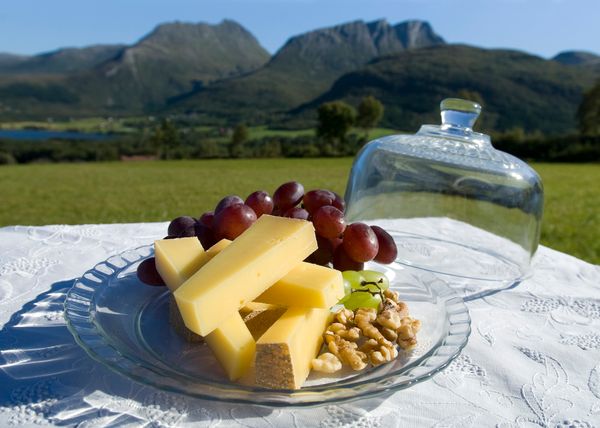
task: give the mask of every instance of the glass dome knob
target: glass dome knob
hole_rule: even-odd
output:
[[[442,129],[457,128],[467,131],[471,131],[481,111],[481,107],[478,103],[471,101],[455,98],[449,98],[443,100],[440,104],[442,123]]]

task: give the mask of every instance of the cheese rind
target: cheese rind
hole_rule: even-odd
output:
[[[328,309],[291,307],[263,334],[256,344],[255,371],[257,385],[270,388],[283,389],[299,389],[305,381],[309,374],[312,360],[318,353],[323,342],[322,336],[330,320],[331,314]]]
[[[344,289],[343,278],[340,271],[326,267],[304,262],[298,265],[287,274],[280,280],[254,300],[258,302],[268,303],[286,306],[300,306],[320,308],[330,308],[345,296]]]
[[[245,304],[253,300],[265,290],[279,280],[317,248],[316,240],[312,223],[301,220],[263,215],[254,224],[173,292],[186,326],[195,333],[206,336]]]
[[[180,285],[197,271],[205,262],[205,252],[196,236],[187,238],[167,239],[154,241],[156,269],[169,289],[173,291]]]
[[[208,335],[204,337],[205,341],[211,349],[219,362],[227,374],[230,380],[236,380],[243,376],[248,370],[252,364],[255,352],[256,344],[255,340],[245,324],[239,313],[235,311],[235,314],[227,319]]]

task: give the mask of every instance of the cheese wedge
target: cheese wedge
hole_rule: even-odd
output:
[[[187,237],[189,238],[168,239],[158,240],[154,242],[156,268],[161,277],[169,289],[173,291],[180,285],[197,271],[205,262],[205,252],[199,241],[196,237]]]
[[[256,222],[175,291],[174,295],[186,326],[195,333],[205,336],[211,332],[248,302],[252,301],[269,287],[284,276],[317,248],[313,224],[303,220],[263,215]]]
[[[280,389],[299,389],[307,378],[310,371],[312,359],[316,357],[321,347],[323,340],[322,336],[329,322],[331,314],[328,309],[291,307],[263,334],[256,344],[255,370],[256,384],[264,387]]]
[[[280,280],[255,299],[256,302],[260,302],[288,306],[299,306],[319,308],[329,308],[336,304],[345,295],[342,275],[340,271],[326,267],[304,262],[298,265]]]
[[[256,343],[238,311],[233,315],[220,324],[220,326],[204,337],[205,341],[211,349],[219,362],[227,374],[230,380],[236,380],[244,375],[250,367],[254,359]]]

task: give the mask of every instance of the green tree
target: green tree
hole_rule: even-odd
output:
[[[365,131],[365,140],[368,140],[368,134],[370,130],[378,125],[383,116],[384,110],[383,104],[376,98],[372,96],[367,96],[362,99],[359,105],[356,120],[356,124]]]
[[[178,130],[171,120],[165,118],[161,121],[160,125],[156,128],[154,133],[151,138],[152,143],[155,148],[162,159],[173,159],[174,153],[181,143],[181,139]]]
[[[600,135],[600,80],[595,86],[585,93],[582,101],[579,107],[577,115],[580,133],[583,135],[589,135],[593,136]]]
[[[334,152],[339,152],[342,144],[346,139],[348,133],[355,122],[356,118],[356,112],[353,107],[342,101],[335,101],[322,104],[318,109],[318,118],[317,135],[327,141],[332,147]]]
[[[236,158],[242,157],[244,153],[243,147],[244,143],[248,140],[249,136],[249,131],[245,124],[238,124],[234,129],[231,140],[229,148],[230,148],[230,156]]]

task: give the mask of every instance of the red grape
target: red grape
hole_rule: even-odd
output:
[[[280,212],[284,212],[293,207],[297,205],[302,199],[304,195],[304,187],[300,183],[293,181],[282,184],[275,192],[274,191],[273,200],[275,207],[279,209]]]
[[[343,245],[339,245],[333,254],[333,267],[338,270],[342,271],[351,270],[356,271],[360,271],[364,269],[364,263],[353,260],[346,252]]]
[[[374,260],[380,263],[387,264],[391,263],[396,260],[397,254],[397,247],[391,235],[382,228],[378,226],[371,226],[371,227],[377,238],[379,246],[379,250]]]
[[[338,237],[334,238],[329,239],[333,249],[334,250],[343,243],[343,239]]]
[[[164,286],[165,284],[158,272],[156,268],[155,261],[155,257],[150,257],[141,262],[138,266],[137,271],[137,276],[140,281],[148,285],[157,286]]]
[[[212,225],[214,217],[214,213],[213,211],[210,211],[203,213],[199,219],[199,222],[209,227],[212,227]]]
[[[204,249],[208,249],[217,242],[219,238],[215,236],[213,229],[200,222],[197,222],[195,228],[195,233],[201,244]]]
[[[168,227],[168,235],[175,236],[179,236],[187,229],[194,226],[195,222],[196,222],[194,218],[187,216],[181,216],[176,218],[171,221]]]
[[[340,236],[344,231],[346,226],[343,214],[340,210],[332,206],[323,206],[314,213],[312,221],[318,235],[327,238],[335,238]]]
[[[308,262],[318,264],[323,266],[327,264],[332,261],[334,248],[331,242],[326,238],[320,236],[316,236],[318,247],[307,259]]]
[[[379,250],[379,245],[375,232],[366,224],[357,222],[349,225],[344,232],[343,243],[342,245],[346,253],[354,260],[358,262],[366,262],[374,259]]]
[[[334,200],[332,204],[332,205],[340,210],[340,211],[345,212],[345,202],[343,198],[338,194],[334,192],[335,199]]]
[[[310,214],[314,214],[320,207],[328,205],[332,205],[335,199],[335,194],[327,190],[311,190],[305,194],[302,201],[304,207]]]
[[[165,239],[167,240],[172,239],[177,239],[177,236],[169,235],[167,235],[167,236],[162,239]]]
[[[196,236],[196,234],[195,227],[196,223],[187,228],[181,233],[176,237],[180,238],[192,237]]]
[[[220,211],[229,206],[239,204],[244,204],[244,201],[238,196],[234,195],[230,195],[223,198],[217,205],[214,211],[215,215],[219,213]]]
[[[286,211],[283,215],[283,217],[293,218],[297,219],[308,220],[309,214],[309,212],[302,208],[298,207],[293,207]]]
[[[274,205],[273,200],[270,196],[266,191],[255,191],[246,198],[245,204],[252,208],[256,214],[257,218],[265,214],[271,214],[273,210]]]
[[[226,207],[216,214],[213,223],[214,232],[216,237],[220,239],[226,238],[227,239],[234,240],[253,224],[257,219],[255,212],[249,206],[242,204],[234,204]]]

